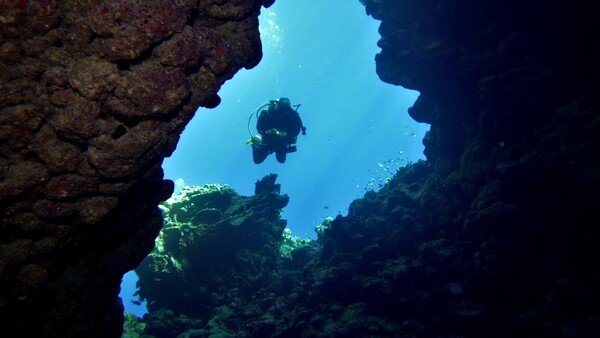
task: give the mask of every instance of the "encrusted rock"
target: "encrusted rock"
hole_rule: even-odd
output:
[[[0,244],[5,260],[10,259],[0,277],[0,321],[6,324],[4,330],[23,336],[120,336],[122,316],[117,290],[123,273],[134,268],[151,249],[162,222],[156,204],[169,196],[173,184],[162,179],[161,163],[175,148],[180,134],[200,105],[216,107],[219,87],[242,67],[252,68],[262,56],[258,28],[259,2],[251,0],[211,3],[192,1],[11,1],[0,4],[0,223]],[[33,242],[35,249],[16,244]]]
[[[158,246],[142,263],[136,270],[140,277],[140,295],[149,300],[150,308],[157,311],[165,307],[183,313],[194,315],[208,311],[221,300],[221,296],[215,296],[229,286],[242,288],[242,292],[253,289],[269,280],[271,271],[280,257],[279,248],[286,222],[280,219],[281,209],[287,205],[287,195],[279,195],[279,185],[275,184],[276,175],[270,175],[257,182],[257,195],[249,197],[240,196],[228,186],[208,185],[200,187],[184,187],[179,194],[162,204],[163,213],[165,217],[165,227],[157,240]],[[181,293],[168,291],[182,288],[188,291]]]

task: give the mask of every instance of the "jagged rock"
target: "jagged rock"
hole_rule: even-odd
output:
[[[163,180],[161,162],[174,150],[180,134],[199,106],[216,106],[219,87],[242,67],[251,68],[262,58],[258,27],[259,1],[245,0],[230,2],[196,1],[75,1],[7,1],[0,5],[0,169],[0,247],[3,254],[0,258],[0,319],[6,331],[18,336],[76,336],[97,337],[120,336],[123,317],[118,292],[122,275],[136,266],[151,249],[163,221],[156,203],[168,197],[173,183]],[[22,243],[36,243],[26,251]]]

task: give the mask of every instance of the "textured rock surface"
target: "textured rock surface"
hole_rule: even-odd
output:
[[[380,192],[370,192],[351,204],[348,215],[325,223],[320,229],[319,241],[292,251],[290,260],[281,259],[270,277],[272,282],[249,294],[239,289],[225,302],[216,305],[211,314],[191,318],[165,307],[143,320],[149,326],[184,336],[296,337],[600,337],[600,248],[599,214],[600,197],[600,72],[598,38],[597,4],[590,1],[566,5],[562,2],[468,1],[362,0],[368,13],[381,21],[381,52],[376,58],[378,75],[385,81],[421,91],[421,95],[409,112],[416,120],[431,123],[431,131],[424,140],[428,160],[401,169]],[[149,332],[160,337],[160,330]]]
[[[173,183],[162,181],[161,163],[175,148],[179,135],[200,105],[214,107],[219,101],[217,94],[219,87],[242,67],[251,68],[259,62],[261,54],[257,17],[261,1],[203,1],[0,1],[0,320],[5,331],[13,331],[19,336],[56,336],[69,337],[118,336],[121,330],[122,306],[118,298],[119,284],[123,273],[135,267],[151,250],[163,219],[156,205],[170,194]]]
[[[175,336],[180,333],[165,323],[163,319],[174,312],[199,321],[208,317],[215,308],[223,304],[245,303],[251,298],[245,299],[273,281],[273,274],[280,259],[279,249],[286,222],[280,219],[281,210],[288,204],[288,195],[280,195],[280,187],[275,183],[276,175],[272,174],[257,182],[255,195],[250,197],[240,196],[228,186],[208,185],[201,187],[185,187],[180,194],[162,204],[166,223],[157,240],[157,246],[135,271],[139,274],[140,297],[147,300],[149,313],[147,332],[159,336]]]

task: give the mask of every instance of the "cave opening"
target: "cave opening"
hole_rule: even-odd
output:
[[[419,93],[384,83],[376,76],[374,57],[379,50],[377,46],[379,22],[367,16],[362,4],[338,0],[309,6],[282,1],[261,12],[260,26],[264,57],[258,66],[250,70],[241,70],[218,91],[223,102],[215,109],[200,108],[182,135],[176,150],[170,158],[166,158],[163,166],[166,178],[190,185],[202,185],[211,183],[228,184],[241,195],[253,195],[255,181],[270,173],[276,173],[283,192],[291,196],[282,216],[296,235],[314,238],[314,227],[326,217],[346,213],[349,203],[369,190],[376,190],[399,166],[424,158],[422,139],[429,125],[417,123],[408,116],[407,111]],[[259,166],[252,162],[251,149],[245,143],[248,138],[248,117],[261,102],[288,96],[294,104],[301,104],[299,112],[307,129],[307,135],[298,137],[298,152],[289,154],[285,164],[279,164],[272,155]],[[252,118],[249,128],[254,131],[256,120]]]
[[[287,221],[294,236],[316,239],[314,228],[326,218],[346,214],[350,203],[368,191],[379,189],[401,166],[424,159],[422,139],[430,125],[417,123],[409,117],[407,110],[416,100],[419,93],[382,82],[376,75],[374,57],[380,51],[377,46],[379,22],[366,15],[364,7],[357,1],[335,0],[308,5],[294,2],[278,1],[268,9],[263,8],[259,19],[263,53],[262,61],[253,69],[240,71],[218,91],[223,102],[214,109],[200,108],[181,136],[176,151],[164,161],[165,178],[175,181],[177,186],[185,185],[196,186],[215,183],[228,185],[241,195],[254,195],[254,182],[271,173],[276,173],[283,193],[289,195],[290,200],[281,217]],[[254,109],[263,102],[287,96],[293,104],[301,104],[299,112],[307,129],[306,135],[298,137],[297,152],[289,154],[285,163],[279,164],[272,154],[260,165],[253,164],[251,148],[245,143],[249,137],[247,121]],[[143,306],[130,296],[135,290],[135,275],[133,271],[125,276],[121,295],[127,312],[143,314]],[[252,119],[250,129],[254,132],[256,120]]]

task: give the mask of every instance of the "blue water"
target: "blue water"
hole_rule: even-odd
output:
[[[182,179],[188,185],[203,185],[209,183],[228,184],[241,195],[253,195],[255,182],[269,173],[276,173],[283,193],[289,194],[290,200],[282,215],[295,236],[317,238],[313,228],[329,216],[345,215],[351,201],[362,196],[368,190],[377,190],[398,167],[424,158],[422,140],[429,125],[415,123],[406,112],[419,93],[384,83],[376,76],[374,57],[379,50],[377,46],[379,22],[367,16],[359,0],[334,0],[307,2],[295,0],[278,0],[271,8],[262,10],[260,22],[264,56],[260,64],[252,70],[242,70],[218,91],[223,103],[213,110],[201,108],[185,130],[174,154],[164,160],[165,177],[174,180]],[[308,134],[298,137],[297,152],[288,154],[285,164],[278,163],[272,155],[259,166],[252,162],[251,148],[245,143],[249,136],[247,121],[252,111],[263,102],[284,96],[290,98],[293,104],[302,104],[299,110]],[[127,312],[142,314],[146,309],[131,303],[130,299],[135,289],[135,273],[130,273],[124,277],[122,295]],[[250,127],[255,132],[255,118]]]

